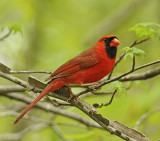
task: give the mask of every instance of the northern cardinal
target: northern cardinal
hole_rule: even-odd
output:
[[[109,74],[113,67],[115,62],[116,57],[117,47],[120,43],[115,35],[107,35],[98,40],[98,42],[91,48],[83,52],[77,56],[67,62],[61,66],[54,72],[51,75],[47,80],[49,80],[50,81],[46,87],[36,99],[29,105],[17,119],[14,123],[15,124],[34,106],[37,102],[47,94],[56,90],[60,88],[65,85],[66,85],[70,88],[68,84],[77,84],[81,85],[83,84],[97,82],[108,74]]]

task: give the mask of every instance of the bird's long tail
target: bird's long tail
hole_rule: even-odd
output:
[[[47,94],[56,90],[64,85],[64,83],[61,79],[61,78],[57,79],[56,79],[50,82],[46,87],[36,99],[24,110],[22,114],[18,117],[14,123],[14,124],[18,123],[29,110],[40,100]]]

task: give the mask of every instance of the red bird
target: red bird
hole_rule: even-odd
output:
[[[62,86],[67,85],[70,89],[69,84],[77,84],[81,85],[83,84],[97,82],[108,74],[109,74],[113,67],[115,62],[116,57],[117,47],[120,43],[115,35],[108,35],[106,36],[102,37],[93,47],[83,52],[77,56],[67,62],[61,66],[54,72],[51,75],[47,80],[51,80],[50,81],[46,87],[38,97],[29,105],[17,119],[14,123],[15,124],[34,106],[37,102],[47,94],[56,90],[62,87]]]

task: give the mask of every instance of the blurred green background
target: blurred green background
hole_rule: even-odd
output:
[[[18,31],[16,34],[12,34],[4,40],[0,42],[0,61],[14,70],[40,70],[53,71],[65,62],[84,50],[94,45],[100,37],[109,34],[113,34],[117,36],[121,43],[118,49],[117,57],[123,52],[123,48],[132,44],[137,38],[134,32],[130,32],[129,29],[138,23],[145,22],[151,22],[160,23],[160,8],[159,10],[160,0],[113,0],[115,1],[107,0],[56,0],[0,0],[0,26],[2,27],[7,26],[0,33],[0,38],[8,32],[7,25],[17,24],[21,25],[23,33],[22,36]],[[101,114],[112,120],[116,120],[128,126],[133,127],[140,116],[145,113],[159,106],[160,94],[160,75],[154,78],[140,82],[135,82],[132,84],[132,88],[127,91],[127,95],[118,94],[110,106],[98,109]],[[75,123],[78,127],[65,126],[63,125],[59,126],[62,131],[65,138],[70,140],[79,141],[83,140],[88,141],[120,141],[121,139],[104,131],[96,129],[82,127],[76,122],[64,117],[57,116],[55,122],[70,123]],[[160,45],[159,40],[150,40],[136,47],[144,50],[146,54],[146,58],[136,58],[136,67],[159,59]],[[145,120],[139,128],[139,130],[152,140],[160,139],[160,113],[156,112]],[[37,140],[44,141],[60,141],[62,140],[51,127],[49,127],[29,133],[20,139],[22,141],[33,141]],[[35,123],[24,120],[16,126],[11,126],[16,117],[9,116],[5,117],[0,117],[0,134],[15,133]],[[131,68],[132,60],[128,57],[127,59],[122,61],[115,70],[114,75],[123,73]],[[108,101],[111,96],[93,96],[82,99],[92,104],[96,102],[100,103]],[[18,102],[4,97],[0,97],[0,105],[1,107],[8,104],[18,103]],[[41,117],[47,120],[50,114],[39,110],[33,109],[31,113],[36,112],[35,116]],[[11,85],[12,83],[4,79],[0,78],[0,85]],[[48,75],[38,74],[34,76],[43,81]],[[67,109],[74,112],[80,112],[72,107]],[[27,79],[26,75],[17,76],[25,80]],[[157,66],[154,66],[146,69],[150,69]],[[108,88],[106,85],[104,90]]]

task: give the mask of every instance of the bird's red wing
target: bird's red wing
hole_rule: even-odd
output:
[[[48,79],[46,79],[47,81],[50,80],[62,77],[65,77],[75,73],[84,69],[89,68],[93,66],[98,63],[98,58],[96,53],[95,52],[95,51],[88,49],[90,50],[87,50],[83,52],[74,58],[67,62],[61,66],[53,73],[51,75]]]

